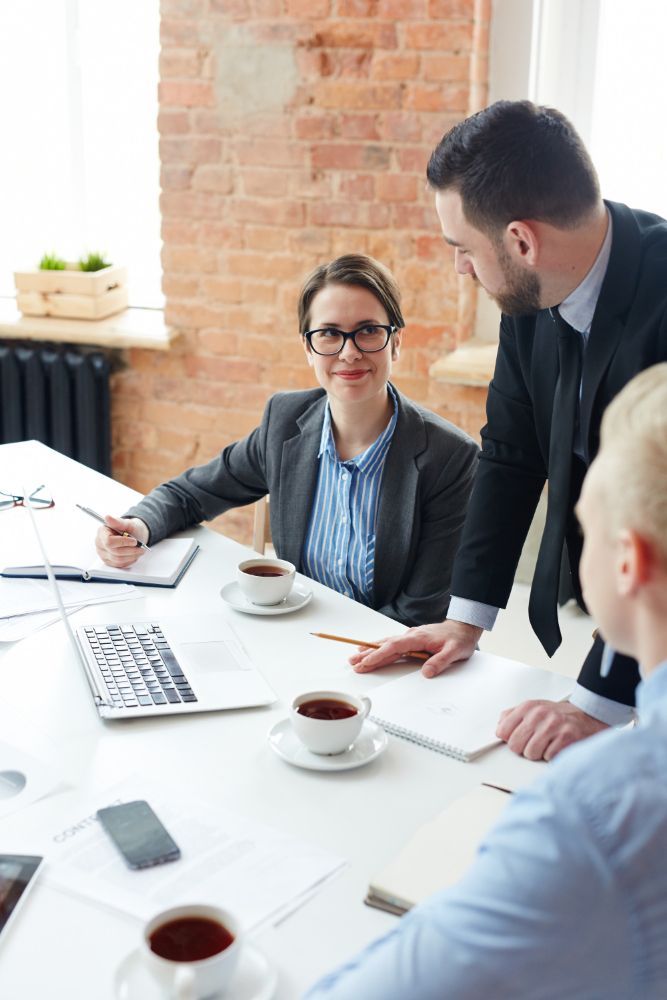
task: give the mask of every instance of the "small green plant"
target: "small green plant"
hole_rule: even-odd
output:
[[[42,257],[39,263],[39,269],[44,270],[65,270],[67,266],[66,261],[58,256],[54,253],[45,253]]]
[[[88,255],[79,259],[78,265],[81,271],[90,272],[98,271],[104,268],[111,266],[109,262],[104,259],[104,256],[98,253],[89,253]]]

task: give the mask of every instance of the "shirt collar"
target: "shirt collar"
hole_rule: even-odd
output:
[[[636,703],[639,716],[642,722],[649,720],[667,703],[667,659],[656,667],[647,678],[642,680],[636,690]]]
[[[563,319],[576,330],[582,333],[589,333],[602,284],[607,270],[611,250],[612,236],[612,217],[607,208],[607,231],[599,253],[593,265],[581,283],[560,303],[558,310]]]
[[[398,403],[396,393],[392,385],[387,383],[388,392],[393,405],[393,412],[392,417],[387,426],[373,443],[362,453],[349,461],[363,471],[376,457],[378,450],[388,447],[396,426],[398,414]],[[339,461],[336,449],[331,422],[331,413],[328,401],[325,410],[318,454],[318,459],[325,453],[334,461]]]

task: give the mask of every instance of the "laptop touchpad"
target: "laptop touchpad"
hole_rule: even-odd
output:
[[[242,670],[244,666],[235,658],[232,645],[220,640],[210,642],[197,642],[179,643],[179,651],[183,654],[182,658],[184,667],[191,666],[198,672],[207,673],[218,673],[231,670]]]

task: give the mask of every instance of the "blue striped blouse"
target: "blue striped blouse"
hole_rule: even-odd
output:
[[[371,603],[373,588],[376,521],[384,465],[396,425],[398,413],[397,397],[389,384],[388,389],[394,408],[393,416],[385,429],[371,446],[353,459],[341,461],[337,453],[332,430],[330,408],[326,406],[318,455],[319,465],[318,478],[302,555],[302,571],[308,576],[343,594],[367,605]]]

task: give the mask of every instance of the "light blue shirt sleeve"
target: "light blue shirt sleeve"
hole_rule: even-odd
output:
[[[453,620],[485,629],[489,631],[493,628],[499,609],[481,602],[452,596],[450,602],[447,614],[447,620]]]
[[[375,942],[346,965],[324,978],[307,994],[308,1000],[479,1000],[483,998],[549,1000],[568,998],[627,998],[635,994],[628,951],[631,934],[622,898],[590,833],[590,823],[560,790],[553,794],[544,782],[534,789],[517,794],[483,846],[468,874],[452,889],[439,893],[404,917],[392,932]],[[591,899],[596,901],[594,919],[587,922],[574,916],[591,912]]]
[[[570,703],[592,717],[610,726],[625,726],[636,719],[636,712],[632,707],[597,694],[577,683],[569,699]]]

